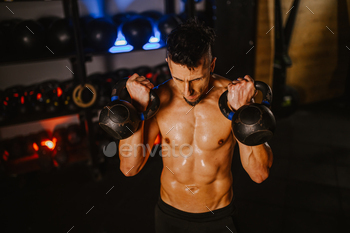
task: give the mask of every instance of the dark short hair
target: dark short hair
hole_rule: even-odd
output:
[[[211,56],[211,49],[214,43],[215,39],[215,32],[211,27],[205,26],[203,22],[199,22],[197,18],[191,18],[184,23],[180,25],[171,32],[167,38],[167,56],[174,62],[182,65],[186,65],[190,70],[198,66],[201,59],[205,54],[209,53],[209,56]]]

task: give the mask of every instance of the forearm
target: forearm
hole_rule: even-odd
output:
[[[248,146],[238,142],[241,158],[242,165],[253,181],[260,183],[266,179],[269,175],[269,169],[271,168],[273,160],[273,155],[271,149],[267,143],[255,146]]]
[[[132,176],[137,174],[142,168],[145,164],[147,160],[146,154],[147,150],[145,150],[144,143],[144,120],[140,124],[139,129],[135,132],[133,132],[133,135],[126,139],[120,140],[119,147],[120,169],[125,176]]]

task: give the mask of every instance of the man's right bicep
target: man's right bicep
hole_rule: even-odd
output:
[[[148,145],[147,147],[148,144],[151,150],[158,135],[160,131],[156,117],[157,116],[153,116],[153,117],[145,121],[144,126],[144,143],[147,149]]]

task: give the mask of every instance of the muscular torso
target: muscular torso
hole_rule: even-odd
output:
[[[218,100],[221,94],[225,91],[230,80],[218,76],[214,76],[209,84],[209,92],[205,96],[194,108],[185,102],[182,96],[176,89],[172,80],[168,81],[159,93],[161,101],[160,109],[156,116],[162,139],[162,148],[163,170],[161,176],[161,187],[160,194],[163,201],[176,208],[187,212],[198,213],[206,212],[227,206],[231,201],[233,196],[232,183],[231,165],[233,150],[236,142],[231,129],[231,122],[222,115],[218,106]]]

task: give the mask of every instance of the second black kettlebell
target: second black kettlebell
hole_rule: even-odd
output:
[[[265,83],[260,81],[255,81],[254,84],[256,89],[261,91],[263,95],[263,99],[261,104],[257,103],[253,103],[249,105],[245,105],[240,108],[235,112],[232,112],[228,105],[228,98],[227,100],[228,89],[220,96],[219,101],[219,107],[223,115],[230,120],[232,120],[232,126],[233,132],[236,138],[242,143],[249,146],[253,146],[261,144],[266,142],[271,139],[274,133],[276,127],[276,123],[275,118],[273,114],[269,108],[271,104],[272,100],[272,91],[270,87]]]

